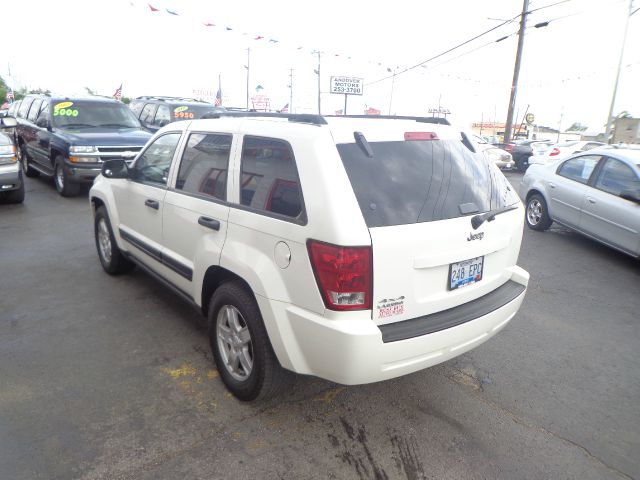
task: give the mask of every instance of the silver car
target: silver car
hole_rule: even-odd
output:
[[[531,229],[541,231],[548,229],[554,221],[634,257],[640,257],[640,150],[621,148],[598,148],[586,152],[573,155],[568,158],[545,165],[531,165],[522,180],[520,193],[526,204],[526,223]]]

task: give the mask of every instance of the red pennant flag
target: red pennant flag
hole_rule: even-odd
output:
[[[154,7],[150,4],[148,4],[148,5],[152,12],[156,12],[160,10]]]
[[[259,40],[265,38],[262,36],[258,36],[253,39],[255,40]]]
[[[204,23],[204,26],[208,27],[212,27],[216,25],[212,23]]]

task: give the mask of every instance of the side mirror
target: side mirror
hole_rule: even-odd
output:
[[[127,165],[125,161],[121,159],[115,159],[111,160],[107,160],[103,163],[101,171],[102,176],[106,178],[115,179],[130,178],[129,170]]]
[[[159,122],[159,127],[161,127],[161,128],[169,124],[171,122],[168,120],[163,120]]]
[[[640,204],[640,189],[636,189],[638,190],[625,190],[621,191],[620,196],[621,198]]]
[[[17,121],[14,117],[6,116],[4,117],[0,117],[0,126],[3,128],[12,128],[17,126]]]
[[[36,126],[47,129],[49,128],[49,124],[48,117],[45,115],[41,115],[36,121]]]

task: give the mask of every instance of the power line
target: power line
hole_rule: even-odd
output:
[[[505,21],[498,25],[463,42],[447,50],[424,61],[414,65],[406,68],[392,75],[370,82],[364,85],[372,85],[383,81],[393,77],[407,72],[423,65],[438,58],[447,54],[485,35],[511,22],[520,15],[518,15],[510,19]]]
[[[520,13],[510,19],[502,21],[502,23],[475,36],[447,50],[424,61],[404,69],[392,75],[389,75],[365,84],[367,86],[376,84],[407,72],[423,65],[460,48],[489,33],[503,26],[513,22],[516,18],[520,17]],[[528,11],[527,13],[543,10],[554,6],[573,1],[574,0],[562,0],[557,2]],[[508,38],[514,34],[509,35],[501,38],[498,41]],[[490,43],[479,48],[482,48],[494,42],[490,42]]]

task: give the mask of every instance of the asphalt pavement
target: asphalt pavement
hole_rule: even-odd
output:
[[[215,369],[200,315],[140,270],[117,278],[103,273],[95,250],[91,212],[86,195],[69,199],[58,197],[51,182],[28,178],[24,205],[0,205],[0,478],[15,480],[54,479],[550,479],[640,479],[640,263],[556,225],[543,234],[525,229],[519,264],[532,274],[528,292],[521,310],[502,332],[475,350],[436,367],[390,381],[350,388],[309,377],[297,376],[292,390],[267,403],[241,403],[226,392]],[[522,174],[506,174],[516,187]]]

